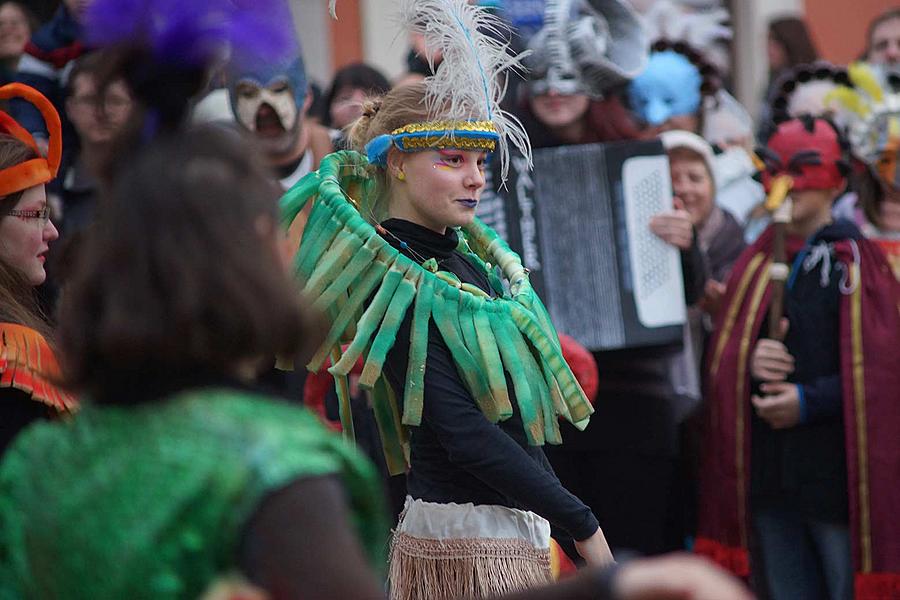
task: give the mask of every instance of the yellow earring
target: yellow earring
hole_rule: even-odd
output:
[[[398,181],[404,181],[406,180],[405,173],[402,171],[398,171],[396,177]]]

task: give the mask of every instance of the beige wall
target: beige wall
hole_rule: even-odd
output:
[[[298,34],[301,41],[308,77],[324,87],[330,83],[332,71],[331,64],[331,48],[329,36],[329,26],[327,10],[327,0],[289,0]]]
[[[766,48],[768,22],[771,18],[792,14],[797,15],[803,13],[803,0],[735,0],[732,5],[733,9],[736,96],[749,110],[751,115],[757,115],[768,78],[768,68]]]
[[[408,47],[406,36],[400,33],[400,28],[397,23],[397,0],[362,0],[361,5],[363,44],[364,53],[368,62],[383,72],[390,79],[394,79],[405,71],[405,55]]]

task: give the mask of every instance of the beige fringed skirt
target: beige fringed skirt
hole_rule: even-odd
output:
[[[551,582],[550,553],[550,527],[547,521],[534,513],[500,506],[425,502],[407,497],[406,504],[391,543],[389,578],[391,600],[439,600],[445,598],[484,598]]]

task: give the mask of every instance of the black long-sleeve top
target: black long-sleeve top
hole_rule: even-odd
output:
[[[411,467],[407,477],[408,491],[413,498],[440,503],[472,503],[478,505],[498,505],[529,510],[547,519],[556,530],[562,530],[576,540],[585,540],[598,530],[598,522],[588,507],[564,488],[554,473],[541,448],[528,445],[515,401],[513,383],[507,378],[514,414],[507,420],[494,425],[485,417],[462,381],[449,349],[432,320],[429,325],[427,360],[424,376],[424,395],[422,424],[411,429]],[[435,257],[441,270],[454,273],[462,280],[492,294],[486,274],[455,249],[458,241],[456,232],[449,228],[444,236],[408,221],[391,219],[381,224],[388,232],[386,240],[418,263]],[[403,396],[411,334],[412,313],[410,309],[402,323],[394,346],[387,356],[384,373],[399,399]]]

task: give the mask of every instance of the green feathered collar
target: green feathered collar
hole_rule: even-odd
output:
[[[297,275],[304,283],[303,294],[316,309],[328,315],[333,323],[325,340],[306,368],[317,372],[330,357],[330,373],[336,377],[342,425],[346,434],[353,436],[347,376],[360,355],[365,362],[359,385],[373,392],[373,405],[391,473],[402,473],[408,465],[408,437],[404,427],[421,424],[429,320],[433,319],[457,366],[464,383],[486,417],[493,423],[511,417],[512,408],[504,371],[510,375],[528,441],[534,445],[562,442],[557,419],[560,415],[582,429],[593,410],[561,353],[559,341],[545,308],[533,290],[519,258],[495,232],[478,220],[459,230],[459,250],[490,272],[493,287],[500,295],[494,299],[475,286],[460,283],[454,274],[440,271],[426,260],[426,269],[391,246],[362,215],[374,199],[375,181],[370,175],[368,163],[361,154],[344,151],[325,156],[319,169],[302,178],[281,200],[282,223],[287,227],[311,199],[313,204],[294,263]],[[381,371],[401,323],[411,306],[413,313],[402,416],[392,390]],[[499,267],[503,281],[491,265]]]

